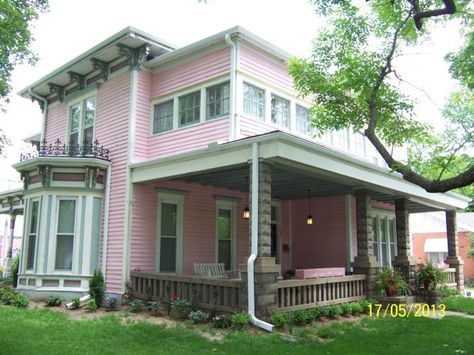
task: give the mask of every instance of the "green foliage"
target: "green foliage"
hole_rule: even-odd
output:
[[[303,310],[298,310],[293,313],[294,320],[294,324],[297,325],[305,325],[311,323],[314,319],[313,312],[309,309],[305,309]]]
[[[192,324],[201,324],[207,322],[209,318],[209,314],[200,310],[196,310],[198,311],[191,311],[189,314],[189,320],[190,320]]]
[[[58,307],[60,306],[62,302],[62,298],[58,295],[51,295],[46,302],[46,305],[49,307]]]
[[[158,316],[160,312],[161,308],[161,302],[157,301],[148,301],[147,304],[147,310],[151,312],[154,316]]]
[[[327,312],[327,316],[332,319],[335,319],[343,313],[342,309],[340,305],[332,305],[327,307],[328,311]]]
[[[106,299],[106,310],[109,311],[114,311],[117,309],[118,303],[117,297],[116,297],[111,296]]]
[[[352,303],[352,312],[354,315],[365,312],[364,311],[364,308],[362,304],[359,302],[356,302]]]
[[[212,319],[212,325],[214,328],[223,329],[230,328],[232,325],[232,320],[231,316],[230,316],[226,314],[222,315],[216,316]]]
[[[353,312],[353,303],[346,303],[341,305],[342,314],[348,316],[346,315],[351,315]]]
[[[29,303],[29,299],[25,294],[21,293],[17,293],[14,298],[11,304],[14,306],[18,308],[27,308]]]
[[[233,327],[237,330],[246,330],[250,322],[250,316],[246,313],[234,313],[231,318]]]
[[[95,270],[93,275],[89,283],[89,290],[91,298],[95,300],[97,307],[101,307],[105,292],[105,284],[103,275],[101,271],[99,270]]]
[[[81,302],[79,297],[75,297],[71,300],[72,306],[73,309],[78,309],[80,306]]]
[[[441,269],[436,267],[431,261],[427,261],[426,264],[420,264],[416,273],[416,283],[418,288],[430,292],[435,290],[444,283],[446,282],[447,278],[447,274]]]
[[[465,35],[467,40],[463,47],[462,47],[458,53],[450,53],[446,56],[446,60],[451,63],[449,70],[453,78],[459,80],[461,84],[471,90],[474,90],[474,31],[471,31]]]
[[[271,321],[274,326],[278,329],[281,329],[288,325],[290,321],[290,317],[288,313],[280,312],[276,313],[271,316]]]
[[[446,305],[446,309],[452,311],[467,313],[473,315],[474,315],[474,298],[465,297],[459,296],[455,297],[450,297],[442,301]]]
[[[17,288],[18,278],[18,273],[20,260],[20,256],[21,252],[18,252],[14,258],[12,259],[11,266],[11,271],[13,279],[13,287]],[[1,150],[1,143],[0,145],[0,152]]]
[[[468,236],[470,243],[470,247],[468,252],[468,256],[474,257],[474,233],[470,232]]]
[[[381,270],[377,272],[374,283],[376,292],[380,294],[383,293],[387,296],[397,296],[401,293],[405,294],[409,294],[410,290],[408,285],[397,270],[385,267]]]
[[[134,299],[129,302],[129,311],[133,313],[137,313],[141,311],[143,304],[141,300],[139,299]]]
[[[191,304],[188,300],[183,298],[183,299],[178,298],[173,301],[171,301],[171,315],[176,318],[183,319],[187,318],[191,310]]]
[[[457,289],[453,288],[449,288],[446,286],[442,286],[437,289],[437,293],[440,297],[445,298],[456,296],[460,296],[461,294]]]
[[[87,309],[91,312],[95,312],[96,311],[98,307],[96,302],[95,299],[91,298],[87,303],[87,306],[86,304]]]

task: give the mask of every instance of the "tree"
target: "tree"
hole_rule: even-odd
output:
[[[328,26],[320,32],[314,43],[311,59],[292,58],[289,64],[289,70],[300,93],[313,98],[311,110],[312,123],[318,133],[350,127],[364,134],[374,146],[391,169],[401,174],[404,179],[420,186],[429,192],[443,192],[472,185],[474,181],[474,168],[473,79],[473,4],[467,0],[450,1],[420,0],[371,0],[366,2],[335,0],[313,0],[317,11],[328,19]],[[398,84],[403,80],[397,71],[396,59],[408,47],[418,45],[429,37],[433,22],[447,22],[455,19],[463,21],[463,33],[466,43],[460,52],[448,54],[447,59],[451,64],[450,72],[459,82],[461,89],[453,94],[443,113],[448,122],[446,132],[435,135],[430,125],[415,118],[414,104],[410,97],[400,91]],[[406,144],[411,147],[408,161],[395,160],[392,148]],[[444,16],[433,8],[450,15]],[[442,10],[443,2],[445,7],[449,7],[448,11]]]
[[[13,69],[18,65],[24,63],[34,64],[37,59],[33,52],[28,48],[33,40],[30,27],[31,22],[38,18],[39,13],[48,10],[48,0],[0,0],[0,109],[4,110],[5,105],[8,101],[8,96],[11,90],[10,82]],[[0,155],[5,145],[9,144],[4,132],[0,128]]]

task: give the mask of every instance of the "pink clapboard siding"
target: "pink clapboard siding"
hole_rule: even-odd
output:
[[[153,75],[153,79],[151,91],[151,96],[155,98],[173,92],[226,73],[230,70],[230,47],[225,47],[186,62],[158,72]]]
[[[127,167],[128,139],[129,103],[130,91],[130,72],[126,72],[103,83],[97,93],[96,129],[96,137],[106,148],[110,149],[110,159],[112,163],[112,173],[110,185],[109,229],[107,251],[106,289],[111,292],[120,292],[122,288],[123,256],[123,251],[125,195]]]
[[[248,72],[267,81],[276,86],[289,91],[293,91],[293,81],[288,72],[286,63],[278,59],[274,58],[267,54],[264,54],[244,43],[241,43],[240,48],[240,68],[244,71]]]
[[[240,213],[245,206],[245,194],[238,191],[223,189],[177,181],[168,181],[164,182],[136,185],[134,189],[132,223],[131,256],[131,270],[155,271],[157,223],[157,204],[159,191],[154,190],[158,187],[186,191],[184,203],[183,230],[183,274],[194,275],[193,262],[215,262],[216,249],[216,200],[215,195],[237,198],[236,217],[236,261],[237,265],[244,263],[249,251],[249,226],[248,221],[242,219]]]
[[[205,148],[209,143],[216,142],[223,142],[228,141],[229,135],[229,117],[222,118],[168,132],[149,137],[148,142],[148,158],[150,159],[167,156],[199,148]]]
[[[68,119],[67,104],[63,103],[58,103],[58,104],[48,109],[46,125],[46,131],[45,138],[48,143],[53,143],[59,138],[63,143],[67,136],[67,121]]]
[[[268,124],[255,118],[242,117],[241,115],[240,120],[240,133],[241,137],[248,137],[256,135],[262,134],[273,131],[278,129]]]
[[[137,97],[136,118],[135,141],[135,148],[134,161],[139,162],[147,159],[148,153],[148,138],[150,134],[151,110],[150,99],[150,95],[152,83],[152,74],[145,70],[138,71],[138,90]]]
[[[312,199],[312,207],[313,225],[306,225],[306,218],[308,207],[308,199],[292,200],[292,214],[293,218],[292,225],[292,251],[293,268],[297,269],[327,267],[346,267],[346,249],[347,247],[346,238],[344,196],[334,196],[330,197],[321,197]]]

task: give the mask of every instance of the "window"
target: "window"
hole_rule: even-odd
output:
[[[30,219],[27,250],[27,255],[26,270],[33,270],[35,262],[36,244],[37,243],[38,227],[39,217],[38,219],[39,211],[39,201],[33,201],[32,203]]]
[[[183,96],[179,98],[179,126],[181,127],[189,125],[196,123],[200,121],[200,97],[201,99],[200,91],[196,91],[196,92]]]
[[[209,120],[223,116],[229,114],[230,90],[230,86],[228,82],[227,83],[221,84],[207,88],[207,120]]]
[[[435,266],[442,266],[445,264],[445,260],[447,256],[448,253],[446,252],[427,252],[428,260],[432,262]]]
[[[311,129],[310,120],[309,109],[299,105],[296,105],[296,119],[297,131],[306,134],[311,134]]]
[[[359,132],[354,132],[353,135],[354,145],[354,149],[355,153],[361,156],[366,156],[366,152],[365,139],[364,135]]]
[[[265,95],[264,90],[244,82],[243,87],[244,100],[243,104],[244,108],[244,113],[257,118],[264,120],[265,108]]]
[[[217,263],[224,263],[224,265],[226,270],[233,270],[234,250],[234,223],[235,219],[234,212],[234,207],[232,202],[224,201],[218,201],[217,204]]]
[[[372,218],[373,236],[373,247],[374,255],[382,266],[392,266],[393,259],[397,254],[395,224],[394,216],[393,216],[381,213]]]
[[[59,199],[57,231],[56,247],[55,270],[72,270],[73,251],[75,230],[75,223],[76,201],[72,199]]]
[[[282,98],[278,96],[272,94],[271,99],[271,122],[280,126],[287,128],[289,128],[290,112],[290,101]]]
[[[168,101],[154,106],[154,114],[153,129],[153,133],[157,133],[167,131],[173,129],[173,100]]]
[[[86,145],[93,145],[94,129],[94,125],[96,113],[96,101],[95,97],[90,97],[71,106],[69,116],[70,116],[69,133],[69,145],[76,145],[82,144]]]

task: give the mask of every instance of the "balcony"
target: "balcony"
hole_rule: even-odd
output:
[[[92,144],[88,144],[85,141],[83,145],[75,144],[67,145],[58,139],[53,143],[49,143],[45,140],[38,144],[37,144],[35,152],[22,153],[20,156],[20,163],[22,162],[40,157],[61,157],[84,158],[94,158],[109,161],[109,149],[104,148],[97,140]]]

